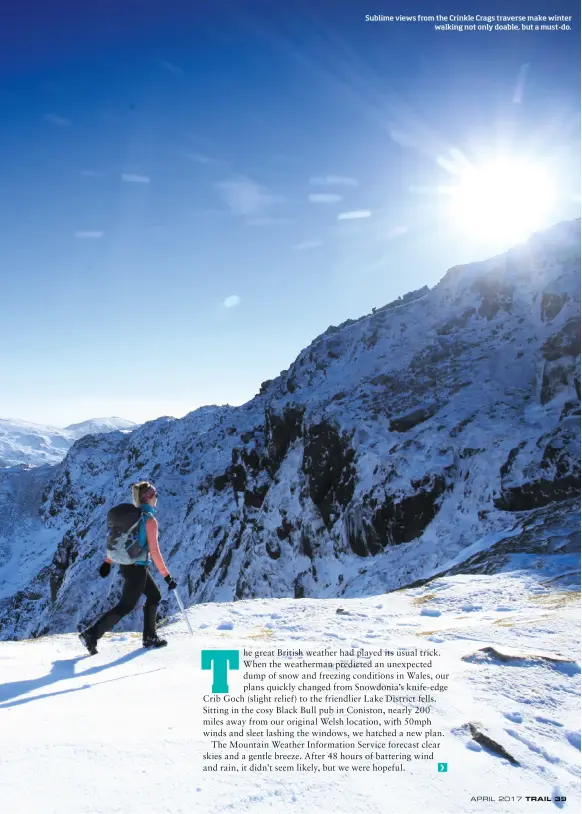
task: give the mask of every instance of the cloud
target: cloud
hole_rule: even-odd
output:
[[[295,222],[292,218],[265,216],[253,217],[247,220],[247,224],[251,226],[285,225],[291,224]]]
[[[402,146],[409,147],[417,147],[419,144],[419,138],[412,133],[395,128],[391,128],[389,132],[391,139],[396,143]]]
[[[225,166],[228,164],[224,160],[216,158],[200,153],[193,152],[189,152],[185,154],[187,158],[200,164],[210,166]]]
[[[336,203],[342,201],[342,196],[335,194],[327,194],[315,193],[308,196],[309,201],[313,203]]]
[[[284,162],[282,163],[296,162],[297,160],[296,156],[290,153],[282,152],[276,152],[270,154],[266,156],[268,160],[275,162]]]
[[[208,217],[224,217],[227,213],[224,209],[216,208],[212,208],[208,207],[190,211],[190,214],[195,217],[201,216]]]
[[[525,88],[529,67],[529,63],[525,63],[521,66],[514,91],[513,100],[513,104],[521,104],[523,101]]]
[[[58,126],[67,127],[71,126],[72,122],[70,119],[53,114],[45,114],[44,118],[47,121]]]
[[[328,176],[311,177],[308,182],[313,185],[317,185],[328,186],[332,185],[353,186],[358,186],[358,180],[354,178],[336,175],[326,175]]]
[[[178,76],[182,76],[184,73],[183,69],[177,65],[171,62],[164,60],[157,60],[157,64],[163,69],[172,74]]]
[[[124,182],[132,183],[149,184],[151,179],[150,177],[141,175],[128,173],[124,173],[121,177]]]
[[[340,220],[353,220],[358,219],[369,218],[372,214],[370,210],[356,210],[354,211],[349,211],[343,212],[338,214],[337,219]]]
[[[408,227],[404,225],[400,225],[402,226],[397,226],[389,230],[387,234],[387,239],[392,239],[404,234],[408,232]]]
[[[75,237],[79,239],[89,239],[100,238],[104,236],[104,231],[75,231]]]
[[[247,177],[239,177],[220,182],[216,184],[226,204],[232,213],[239,216],[262,216],[273,204],[282,202],[284,199],[280,196],[271,194],[258,184]]]
[[[322,241],[318,239],[314,240],[309,240],[296,244],[293,248],[297,251],[304,251],[316,248],[322,245]]]
[[[460,176],[473,169],[471,163],[462,152],[462,151],[456,148],[449,148],[448,155],[437,155],[436,160],[437,164],[447,171],[450,174]]]
[[[240,304],[241,298],[237,295],[231,295],[224,300],[224,306],[229,309],[235,307]]]
[[[445,152],[447,147],[446,143],[413,108],[397,96],[392,94],[392,99],[388,103],[383,114],[385,120],[388,119],[386,127],[393,142],[403,147],[413,149],[433,159],[436,154]]]

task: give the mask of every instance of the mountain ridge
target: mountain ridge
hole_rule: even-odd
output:
[[[159,418],[130,432],[85,437],[74,444],[61,464],[35,476],[44,483],[40,499],[23,503],[12,522],[26,519],[18,541],[5,518],[0,524],[0,639],[65,631],[84,624],[119,594],[119,579],[96,585],[95,572],[104,552],[106,508],[127,499],[131,481],[153,479],[160,491],[159,517],[162,549],[188,604],[265,597],[349,597],[389,591],[446,570],[449,565],[516,534],[534,512],[541,530],[557,505],[567,506],[580,492],[579,407],[580,220],[559,225],[498,257],[449,270],[435,287],[336,329],[332,326],[300,353],[286,372],[262,385],[259,394],[244,405],[200,408],[181,419]],[[0,474],[0,519],[13,483],[9,473]],[[6,588],[8,572],[27,574],[16,593]],[[571,529],[575,512],[569,508],[564,523]]]
[[[15,419],[0,419],[0,467],[27,465],[36,466],[47,464],[55,464],[62,460],[72,443],[84,435],[123,429],[128,430],[137,426],[132,422],[117,417],[92,419],[63,428]]]

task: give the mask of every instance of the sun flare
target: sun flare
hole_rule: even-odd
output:
[[[447,188],[452,197],[451,216],[462,231],[476,238],[491,236],[518,242],[527,238],[534,232],[544,226],[555,202],[555,193],[551,174],[543,165],[512,158],[504,158],[480,167],[465,165],[459,175],[458,185]]]

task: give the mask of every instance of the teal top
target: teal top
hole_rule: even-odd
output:
[[[141,504],[142,515],[139,528],[139,539],[141,544],[144,549],[144,555],[139,558],[135,563],[137,565],[144,565],[146,566],[151,564],[151,556],[148,547],[146,529],[146,523],[149,518],[156,516],[156,508],[151,506],[148,504]]]

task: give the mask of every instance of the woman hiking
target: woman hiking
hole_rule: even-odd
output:
[[[92,656],[97,653],[96,643],[104,634],[111,630],[120,620],[134,609],[141,595],[145,595],[143,630],[143,647],[164,647],[168,641],[158,637],[156,630],[157,607],[161,599],[161,594],[153,578],[149,572],[150,556],[168,586],[169,590],[175,589],[177,584],[172,578],[161,554],[158,541],[158,524],[156,518],[157,490],[151,483],[144,481],[132,486],[133,504],[142,510],[142,516],[139,528],[139,536],[144,552],[133,565],[120,565],[120,570],[124,583],[120,601],[92,625],[80,634],[80,638]],[[112,561],[107,556],[99,569],[100,576],[104,578],[109,575]]]

